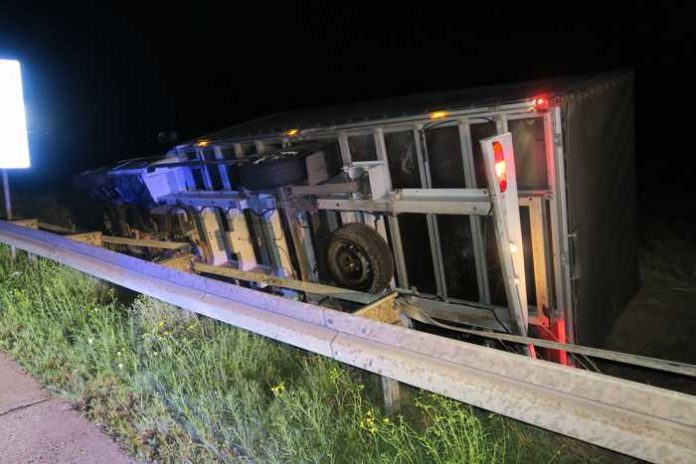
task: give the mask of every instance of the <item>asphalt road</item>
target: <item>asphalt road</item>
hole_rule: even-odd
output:
[[[12,360],[4,354],[0,352],[0,463],[15,464],[63,463],[70,464],[131,464],[137,462],[132,460],[96,425],[84,418],[62,399],[54,398]]]

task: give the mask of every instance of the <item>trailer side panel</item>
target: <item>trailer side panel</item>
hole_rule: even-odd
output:
[[[571,275],[576,337],[578,343],[589,345],[601,345],[621,310],[634,294],[639,284],[638,261],[638,234],[634,140],[633,73],[605,81],[563,97],[562,105],[568,205]]]

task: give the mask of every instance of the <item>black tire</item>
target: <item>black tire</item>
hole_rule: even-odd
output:
[[[394,275],[394,263],[391,251],[386,241],[373,228],[361,223],[350,223],[334,231],[328,240],[327,253],[327,261],[329,273],[338,286],[371,293],[377,293],[387,288]]]
[[[266,190],[303,181],[306,177],[306,171],[304,159],[299,157],[286,157],[283,158],[260,162],[256,164],[251,163],[241,165],[239,170],[240,184],[244,187],[250,190]]]

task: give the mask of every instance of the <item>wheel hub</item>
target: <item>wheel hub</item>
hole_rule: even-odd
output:
[[[338,267],[345,279],[356,285],[360,285],[369,281],[372,277],[372,273],[369,258],[365,251],[348,242],[342,242],[337,254],[337,261]]]

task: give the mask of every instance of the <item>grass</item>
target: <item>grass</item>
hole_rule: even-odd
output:
[[[368,463],[600,462],[603,456],[594,448],[435,395],[410,389],[405,392],[414,400],[396,417],[389,417],[382,411],[378,378],[365,372],[174,308],[144,295],[128,301],[117,294],[115,289],[80,273],[41,259],[31,263],[23,253],[13,262],[6,247],[0,245],[0,349],[8,352],[55,393],[67,398],[90,419],[102,424],[134,458],[160,462]]]
[[[642,241],[640,249],[641,277],[645,281],[655,285],[664,285],[688,288],[692,291],[696,288],[696,242],[692,239],[696,233],[696,227],[686,220],[682,221],[664,222],[655,217],[650,217],[643,220],[642,227]]]

